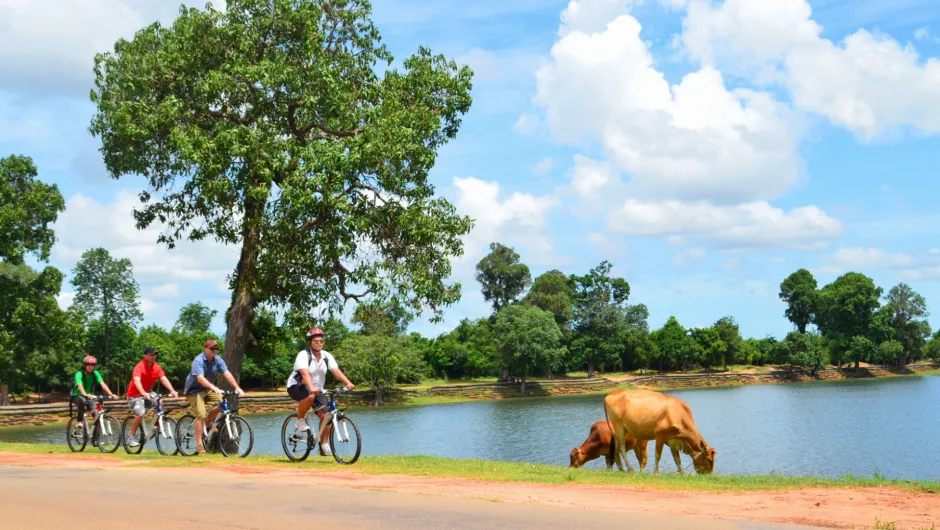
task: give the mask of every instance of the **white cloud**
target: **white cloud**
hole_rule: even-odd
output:
[[[850,247],[841,247],[831,255],[822,257],[825,267],[835,270],[882,269],[893,269],[914,265],[915,259],[909,255],[902,253],[889,254],[885,250],[878,248]]]
[[[151,0],[0,0],[0,78],[0,88],[7,88],[26,95],[47,94],[64,94],[72,97],[85,98],[92,87],[94,57],[96,53],[112,50],[117,38],[131,38],[136,31],[155,21],[170,22],[178,15],[179,2],[155,2]],[[181,0],[186,4],[201,8],[207,3],[203,0]],[[216,1],[217,6],[224,7],[224,2]]]
[[[933,248],[929,250],[930,255],[931,254],[935,254],[934,255],[940,254],[940,249],[937,248]]]
[[[913,35],[916,41],[922,41],[930,38],[930,34],[929,30],[925,27],[921,27],[916,30]]]
[[[784,247],[804,250],[821,247],[828,240],[842,234],[842,224],[814,206],[795,208],[787,212],[763,202],[752,202],[730,207],[719,207],[704,202],[686,203],[673,200],[661,202],[645,202],[629,198],[619,210],[612,212],[607,218],[607,226],[612,230],[630,234],[651,236],[694,235],[704,238],[718,246],[729,248]]]
[[[151,298],[178,298],[181,294],[179,286],[177,283],[166,283],[166,284],[155,286],[150,289]]]
[[[156,241],[163,227],[159,223],[155,223],[145,230],[137,230],[132,213],[133,208],[140,205],[138,197],[122,189],[111,204],[102,204],[81,194],[73,196],[66,201],[66,209],[53,225],[58,240],[52,251],[52,256],[57,262],[70,269],[86,250],[98,246],[106,248],[113,257],[129,258],[133,264],[135,277],[143,284],[158,285],[182,281],[204,281],[216,284],[222,282],[227,274],[233,270],[238,258],[238,250],[236,246],[225,245],[209,240],[196,243],[181,241],[172,251]]]
[[[551,171],[554,167],[554,160],[550,157],[545,157],[536,164],[533,168],[533,173],[537,175],[544,175]]]
[[[486,181],[472,177],[464,178],[454,177],[453,182],[458,194],[455,205],[459,213],[475,218],[475,225],[470,233],[464,237],[465,253],[454,261],[454,277],[464,280],[473,278],[473,267],[488,251],[489,244],[495,241],[514,248],[522,255],[521,248],[527,251],[526,262],[531,264],[535,260],[548,258],[552,251],[552,243],[544,231],[548,212],[559,204],[558,199],[551,195],[539,196],[517,192],[500,199],[500,183],[493,181]]]
[[[898,280],[907,282],[916,281],[923,281],[940,280],[940,266],[931,266],[927,267],[924,267],[912,269],[907,269],[900,271],[897,277]]]
[[[624,14],[609,22],[604,30],[595,34],[572,30],[559,39],[551,50],[552,61],[538,69],[536,102],[543,107],[547,121],[557,141],[576,144],[583,138],[597,138],[618,167],[632,176],[627,188],[628,193],[650,197],[729,202],[776,198],[800,181],[803,168],[795,152],[800,125],[787,108],[765,92],[742,89],[728,90],[720,72],[708,66],[684,76],[678,85],[671,86],[654,66],[652,56],[640,37],[641,26],[635,18]]]
[[[57,302],[61,309],[66,310],[72,305],[74,299],[75,293],[74,291],[63,291],[55,296]]]
[[[672,261],[678,266],[681,267],[687,264],[704,261],[708,256],[707,250],[697,247],[692,248],[677,252]]]
[[[536,115],[530,114],[524,114],[519,116],[512,126],[512,130],[523,136],[528,136],[538,131],[541,126],[541,121]]]
[[[602,258],[611,260],[625,258],[628,254],[628,245],[620,239],[615,237],[613,238],[601,233],[589,233],[588,240],[595,248],[595,250]]]
[[[635,3],[639,3],[642,0],[571,0],[560,16],[562,22],[558,31],[559,36],[564,36],[572,32],[580,32],[591,33],[603,31],[606,26],[607,22],[626,12],[628,7]]]
[[[740,259],[735,257],[730,257],[732,258],[727,258],[723,264],[723,268],[725,272],[737,272],[740,268]]]
[[[610,163],[596,161],[581,155],[574,155],[574,168],[572,172],[571,185],[575,192],[582,198],[596,198],[602,188],[616,180],[615,168]]]
[[[718,7],[701,0],[693,0],[684,23],[684,43],[691,56],[708,64],[720,64],[729,69],[749,71],[756,79],[779,80],[790,90],[793,102],[798,108],[822,115],[866,140],[892,130],[914,127],[925,133],[940,133],[940,62],[935,57],[922,61],[913,47],[901,45],[890,37],[860,29],[837,44],[820,36],[822,29],[811,17],[811,9],[806,0],[727,0]],[[767,69],[779,70],[779,75],[767,76]]]

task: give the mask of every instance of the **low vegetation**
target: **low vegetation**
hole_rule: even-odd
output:
[[[342,467],[343,471],[373,474],[395,474],[442,477],[484,481],[627,486],[672,490],[742,491],[751,490],[777,490],[812,487],[835,488],[878,487],[893,487],[933,493],[940,490],[940,481],[916,481],[846,476],[836,479],[814,477],[775,475],[706,475],[666,473],[656,476],[649,473],[625,473],[600,469],[570,469],[563,465],[554,465],[467,459],[453,459],[429,456],[362,456],[354,466]],[[93,451],[72,454],[65,445],[0,443],[0,452],[65,455],[75,458],[97,458],[120,459],[124,465],[158,466],[263,466],[295,469],[301,467],[319,470],[339,470],[338,466],[332,458],[312,457],[302,464],[292,463],[284,455],[251,455],[244,459],[225,458],[219,455],[204,455],[197,457],[164,457],[155,451],[145,449],[141,455],[128,455],[121,451],[108,455]]]

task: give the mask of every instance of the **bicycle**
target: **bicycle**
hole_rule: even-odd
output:
[[[311,444],[316,444],[319,455],[324,456],[320,449],[319,441],[326,428],[330,429],[329,445],[334,458],[339,464],[350,465],[358,460],[361,450],[361,439],[359,430],[355,422],[344,413],[344,409],[336,407],[335,394],[350,392],[343,387],[321,392],[330,398],[326,414],[316,434],[311,431],[300,431],[290,425],[295,424],[299,414],[295,412],[286,417],[282,425],[281,434],[282,447],[290,460],[295,461],[305,461],[312,449]],[[351,425],[356,438],[354,453],[350,459],[346,460],[341,457],[339,449],[351,448],[348,425]],[[310,425],[310,415],[314,412],[312,408],[305,416],[305,421]],[[342,430],[338,427],[342,422]]]
[[[142,417],[138,429],[139,443],[136,447],[128,445],[128,438],[132,424],[135,418],[133,414],[127,417],[122,423],[121,440],[125,450],[129,454],[139,454],[148,440],[154,439],[158,450],[163,456],[175,456],[179,450],[175,440],[176,428],[176,420],[168,416],[163,408],[162,401],[168,394],[151,393],[148,398],[152,405],[149,411]],[[153,418],[149,425],[146,417],[148,413]]]
[[[70,449],[74,452],[83,452],[89,439],[89,427],[87,415],[92,413],[94,426],[90,436],[93,446],[97,446],[102,453],[114,453],[118,446],[121,426],[117,419],[110,414],[110,409],[105,409],[102,405],[103,401],[118,399],[108,396],[99,395],[94,397],[95,405],[94,409],[86,412],[86,416],[79,422],[78,417],[71,417],[66,427],[67,441]],[[113,438],[113,445],[106,445],[103,438],[110,442]]]
[[[203,442],[207,452],[211,449],[218,448],[222,455],[228,457],[234,448],[239,457],[244,458],[249,454],[253,446],[253,431],[249,423],[235,412],[230,411],[226,397],[238,395],[231,391],[223,391],[221,403],[209,410],[221,409],[212,423],[212,430],[210,431],[206,422],[203,423]],[[184,456],[193,456],[196,451],[195,423],[196,419],[192,413],[188,413],[177,421],[176,432],[176,440],[179,453]],[[247,448],[244,454],[240,454],[243,434],[247,434]]]

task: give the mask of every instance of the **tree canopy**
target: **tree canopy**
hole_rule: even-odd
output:
[[[460,285],[445,282],[451,271],[450,258],[463,254],[461,237],[469,232],[473,222],[436,194],[427,179],[440,147],[457,135],[462,115],[470,109],[471,71],[422,46],[397,69],[370,17],[372,5],[366,0],[228,0],[226,10],[184,8],[170,27],[155,23],[138,31],[132,39],[116,41],[113,51],[95,56],[93,101],[97,108],[90,130],[101,139],[104,163],[113,178],[140,174],[149,187],[139,195],[144,206],[134,212],[139,229],[158,221],[166,226],[158,240],[172,247],[180,239],[200,240],[208,237],[242,247],[231,282],[232,294],[224,353],[230,369],[238,378],[257,306],[286,307],[300,329],[308,324],[312,310],[324,303],[332,310],[368,294],[381,298],[398,297],[411,309],[430,308],[437,322],[444,307],[459,300]]]

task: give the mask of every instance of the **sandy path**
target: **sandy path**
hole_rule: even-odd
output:
[[[82,469],[108,474],[102,483],[154,484],[155,478],[173,484],[172,488],[158,488],[160,495],[176,495],[167,501],[175,507],[194,497],[183,490],[190,488],[221,498],[223,489],[199,487],[197,478],[225,488],[225,498],[237,492],[286,490],[272,498],[252,494],[234,507],[243,510],[270,508],[267,516],[282,512],[274,509],[280,499],[290,499],[290,492],[317,489],[337,493],[339,498],[382,490],[398,492],[409,499],[421,499],[417,506],[425,506],[434,513],[412,514],[426,526],[432,519],[445,526],[472,524],[472,519],[438,520],[445,514],[464,506],[474,498],[499,501],[481,503],[500,521],[534,521],[543,519],[538,514],[551,514],[541,525],[555,524],[571,515],[572,521],[597,527],[610,517],[621,523],[632,519],[639,528],[770,528],[776,526],[746,525],[735,520],[835,528],[872,528],[877,518],[897,523],[898,528],[921,528],[940,523],[940,495],[905,491],[889,488],[841,489],[814,488],[776,492],[721,493],[660,491],[620,486],[562,485],[488,482],[402,475],[370,475],[347,471],[324,472],[301,466],[291,469],[236,465],[229,466],[173,468],[133,467],[134,460],[99,457],[70,458],[66,455],[43,455],[0,452],[0,472],[28,472],[20,466],[53,468],[57,470],[34,470],[30,472],[66,473]],[[0,477],[0,508],[25,506],[12,498],[23,497],[26,481],[10,481]],[[65,484],[44,482],[44,486],[67,494],[74,490]],[[82,479],[80,484],[98,487],[98,480]],[[431,509],[441,504],[449,510],[438,514]],[[393,526],[392,521],[381,518],[380,523]],[[301,499],[299,507],[310,503]],[[363,502],[381,502],[364,498]],[[374,525],[376,521],[360,521]]]

